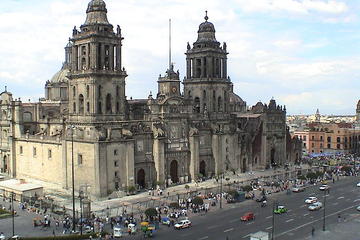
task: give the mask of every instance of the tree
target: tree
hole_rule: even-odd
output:
[[[127,189],[128,193],[133,194],[136,190],[135,186],[128,186]]]
[[[299,180],[306,180],[306,177],[303,175],[301,175],[297,177]]]
[[[316,178],[318,177],[316,173],[312,172],[308,172],[306,175],[306,178],[312,180],[318,179]]]
[[[197,206],[203,205],[204,203],[203,199],[200,197],[195,197],[192,199],[192,203],[196,205]]]
[[[188,191],[190,188],[190,186],[186,184],[185,187],[186,190]]]
[[[149,208],[145,210],[145,214],[150,220],[151,221],[152,221],[154,217],[158,215],[158,213],[156,209],[154,208]]]
[[[175,209],[179,209],[180,207],[178,203],[176,202],[171,202],[169,205],[170,208]]]
[[[247,192],[247,193],[253,190],[253,189],[250,185],[246,185],[242,187],[243,191]]]
[[[227,192],[228,194],[229,195],[233,198],[235,199],[239,197],[239,195],[238,191],[234,190],[230,190]]]

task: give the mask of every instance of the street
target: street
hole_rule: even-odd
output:
[[[227,209],[210,212],[199,216],[195,216],[190,219],[193,225],[190,229],[176,230],[163,226],[155,234],[155,238],[160,240],[170,239],[174,240],[181,239],[203,240],[207,239],[211,240],[230,239],[249,239],[249,234],[259,231],[264,231],[271,232],[272,228],[272,205],[274,201],[286,206],[289,210],[288,212],[280,215],[275,215],[275,239],[279,240],[298,239],[305,239],[311,236],[312,227],[315,227],[315,235],[318,231],[322,231],[323,221],[323,208],[316,211],[310,211],[306,208],[309,206],[303,202],[308,196],[315,196],[323,203],[324,192],[319,190],[319,185],[307,187],[305,192],[287,194],[283,193],[275,195],[269,197],[268,205],[262,209],[259,203],[250,200],[239,204],[232,205]],[[360,203],[360,188],[355,187],[359,178],[349,177],[333,184],[331,183],[330,193],[326,196],[326,224],[336,223],[338,220],[338,215],[346,219],[360,214],[354,209]],[[255,212],[256,220],[246,223],[240,221],[240,216],[249,211]],[[136,239],[143,239],[140,234]]]

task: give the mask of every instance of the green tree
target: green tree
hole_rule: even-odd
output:
[[[149,208],[145,210],[145,215],[151,220],[149,221],[153,221],[154,217],[158,215],[156,214],[158,214],[156,209],[154,208]]]
[[[179,209],[180,207],[178,203],[176,202],[171,202],[169,205],[170,208],[175,209]]]
[[[226,192],[228,193],[228,196],[229,194],[232,198],[236,198],[235,199],[239,197],[239,195],[238,191],[234,190],[230,190]]]
[[[186,190],[188,191],[190,188],[190,186],[186,184],[185,187]]]
[[[133,194],[136,190],[135,186],[128,186],[127,189],[128,193]]]
[[[243,191],[247,192],[247,193],[253,190],[253,189],[250,185],[246,185],[242,187]]]
[[[308,172],[306,175],[306,178],[312,180],[317,179],[317,177],[318,177],[316,173],[312,172]]]
[[[203,199],[200,197],[195,197],[192,199],[192,203],[196,205],[197,206],[203,205],[204,203]]]

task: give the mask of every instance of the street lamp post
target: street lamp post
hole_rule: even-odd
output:
[[[80,206],[80,235],[84,234],[83,233],[83,205],[82,201],[84,197],[83,195],[83,191],[81,191],[79,192]]]
[[[275,236],[275,209],[276,201],[273,202],[272,215],[272,229],[271,240],[274,240],[275,238],[274,234]]]
[[[220,209],[222,209],[222,180],[223,176],[221,173],[220,178]]]
[[[14,192],[11,192],[11,200],[12,208],[11,206],[12,214],[12,236],[15,236],[15,224],[14,219],[15,221],[15,217],[14,214],[15,216],[14,205]]]
[[[323,219],[323,231],[325,231],[325,224],[326,210],[326,194],[327,190],[324,190],[324,204]]]
[[[71,172],[72,170],[72,203],[73,207],[72,212],[73,212],[72,223],[72,229],[74,233],[76,229],[75,222],[75,190],[74,173],[74,142],[73,135],[75,127],[76,126],[72,125],[70,126],[71,132],[71,140],[72,156],[71,154],[72,167]]]

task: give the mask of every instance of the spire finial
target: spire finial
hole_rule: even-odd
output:
[[[5,86],[5,92],[7,92],[7,86]]]
[[[205,11],[206,15],[205,18],[204,18],[206,22],[207,22],[209,18],[208,15],[208,11],[207,10]]]

